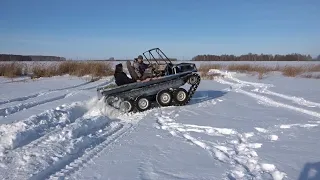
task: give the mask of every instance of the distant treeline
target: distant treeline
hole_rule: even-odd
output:
[[[247,54],[238,56],[232,55],[198,55],[191,59],[194,61],[309,61],[313,60],[311,56],[309,55],[295,54],[279,55],[259,54],[250,54],[252,53]]]
[[[0,54],[0,61],[64,61],[67,60],[63,57],[53,56],[49,56],[31,55],[18,55],[4,54]]]

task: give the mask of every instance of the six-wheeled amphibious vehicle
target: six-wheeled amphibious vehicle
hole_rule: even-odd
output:
[[[152,64],[152,72],[153,77],[159,77],[159,78],[145,82],[137,82],[110,88],[106,87],[101,87],[97,88],[98,97],[104,97],[107,104],[124,112],[139,111],[144,111],[150,108],[152,103],[156,103],[161,106],[169,106],[173,105],[178,106],[186,105],[190,100],[200,83],[201,78],[197,73],[197,69],[194,63],[174,63],[158,48],[153,48],[143,53],[144,59],[147,60],[147,63]],[[128,71],[133,79],[138,78],[129,60],[126,63]],[[188,83],[190,86],[188,90],[181,87]],[[159,58],[154,57],[154,52],[156,52]]]

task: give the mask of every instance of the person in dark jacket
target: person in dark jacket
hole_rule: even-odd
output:
[[[123,72],[123,67],[121,63],[119,64],[117,64],[115,68],[115,72],[114,75],[115,79],[115,83],[119,86],[126,84],[128,84],[136,82],[138,82],[130,78],[126,75],[127,74]]]

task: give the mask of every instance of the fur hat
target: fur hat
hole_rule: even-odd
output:
[[[143,57],[144,56],[140,55],[136,58],[134,58],[135,60],[142,59],[143,61]]]
[[[115,72],[122,72],[120,70],[122,69],[123,65],[120,63],[116,65],[115,68]]]

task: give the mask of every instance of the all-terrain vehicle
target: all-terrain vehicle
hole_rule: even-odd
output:
[[[172,105],[179,106],[186,105],[191,99],[197,88],[200,83],[201,78],[197,73],[197,69],[194,63],[174,63],[158,48],[153,48],[143,53],[144,58],[148,63],[152,65],[152,72],[153,77],[159,77],[156,79],[145,82],[137,82],[110,88],[106,87],[101,87],[97,88],[98,97],[105,97],[105,101],[107,104],[124,112],[137,111],[144,111],[150,108],[152,103],[155,102],[161,106],[168,106]],[[137,75],[134,70],[129,60],[126,64],[129,73],[133,79],[137,79]],[[192,85],[188,90],[181,87],[186,84]],[[153,51],[157,53],[159,58],[154,57]],[[156,63],[152,63],[153,60]],[[149,58],[146,56],[149,55]]]

